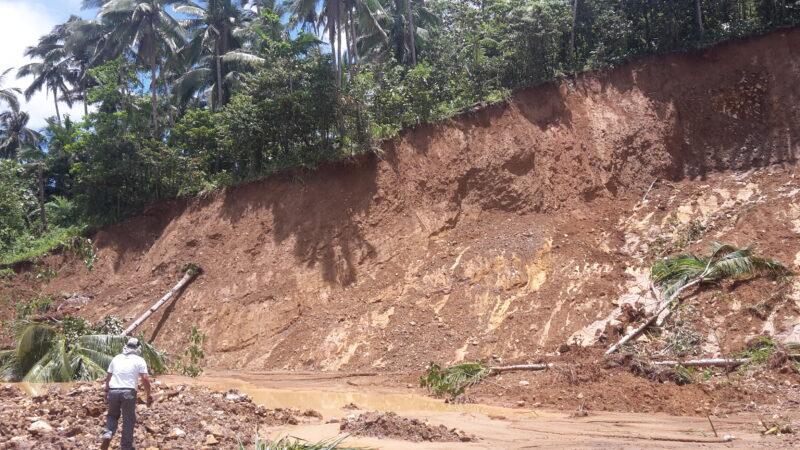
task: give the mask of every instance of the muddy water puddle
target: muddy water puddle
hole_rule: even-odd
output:
[[[168,384],[185,383],[206,386],[219,391],[234,389],[251,397],[253,401],[269,408],[315,409],[325,417],[322,423],[274,428],[268,430],[269,437],[293,436],[316,441],[340,435],[338,423],[325,423],[365,411],[393,412],[403,416],[416,418],[432,424],[456,428],[477,438],[474,442],[421,443],[361,437],[349,437],[343,442],[350,445],[381,449],[442,449],[601,448],[685,448],[693,446],[734,448],[794,448],[796,441],[764,438],[753,425],[758,418],[741,415],[714,419],[718,435],[714,435],[705,417],[682,417],[659,414],[644,414],[592,412],[586,417],[572,417],[569,412],[508,408],[479,404],[451,404],[417,393],[406,392],[396,386],[382,384],[380,379],[357,378],[358,384],[345,377],[281,374],[242,374],[227,373],[191,379],[173,376],[160,378]],[[733,436],[733,441],[723,442],[725,435]],[[358,410],[345,409],[345,405],[356,405]]]
[[[473,403],[461,404],[446,403],[442,400],[419,394],[367,389],[357,390],[344,390],[340,387],[324,387],[309,389],[302,387],[283,387],[279,388],[260,385],[254,382],[237,378],[217,377],[202,377],[195,379],[170,376],[160,378],[168,383],[182,383],[202,385],[218,391],[235,389],[251,397],[255,403],[271,408],[280,408],[313,409],[321,413],[326,417],[340,417],[347,412],[346,406],[356,405],[361,410],[391,411],[399,414],[416,413],[463,413],[482,414],[488,416],[516,417],[520,418],[544,415],[556,416],[556,414],[531,410],[507,408]]]

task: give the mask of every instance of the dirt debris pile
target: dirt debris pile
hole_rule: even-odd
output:
[[[380,412],[368,412],[355,416],[354,414],[342,420],[340,427],[341,431],[352,435],[405,440],[415,442],[467,442],[476,440],[476,438],[454,428],[449,428],[444,425],[433,425],[417,419],[403,417],[391,412],[384,413]]]
[[[268,427],[320,421],[318,413],[284,409],[270,409],[254,404],[248,396],[232,391],[223,394],[211,391],[203,387],[179,385],[171,386],[157,383],[153,386],[154,402],[151,408],[141,404],[137,405],[137,426],[135,432],[135,441],[140,448],[235,448],[240,444],[251,445],[258,429],[262,435]],[[78,383],[51,388],[41,393],[28,394],[11,385],[0,387],[0,449],[85,449],[98,447],[105,422],[106,409],[100,384]],[[114,441],[111,447],[118,446],[119,429]]]

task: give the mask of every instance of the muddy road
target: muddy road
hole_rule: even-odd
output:
[[[160,377],[167,384],[197,384],[217,390],[236,389],[252,398],[255,403],[271,409],[278,408],[303,410],[312,409],[321,413],[321,422],[269,427],[269,437],[294,436],[313,441],[329,438],[340,434],[340,422],[368,411],[393,412],[400,416],[419,419],[431,425],[444,425],[474,437],[471,442],[414,442],[399,439],[350,436],[343,443],[351,445],[383,449],[512,449],[537,448],[685,448],[689,446],[715,448],[798,448],[800,440],[796,434],[785,434],[781,436],[764,436],[759,420],[768,420],[759,412],[745,412],[716,417],[671,415],[588,411],[585,417],[574,412],[522,407],[507,407],[475,403],[465,404],[450,404],[426,395],[414,385],[401,383],[408,377],[397,374],[261,373],[213,371],[197,379],[173,376]],[[800,415],[794,412],[792,417],[796,424]]]

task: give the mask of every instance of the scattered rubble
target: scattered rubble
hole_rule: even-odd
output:
[[[416,442],[426,441],[447,442],[454,442],[458,441],[465,442],[476,440],[476,438],[456,429],[450,429],[443,425],[432,425],[417,419],[401,417],[391,412],[384,413],[378,412],[368,412],[357,416],[351,415],[341,421],[340,430],[353,435],[398,439]]]
[[[232,448],[240,444],[251,445],[258,428],[263,433],[266,427],[319,421],[322,417],[318,412],[310,410],[304,412],[285,409],[270,409],[254,404],[248,396],[232,390],[224,394],[215,392],[203,387],[179,385],[169,386],[156,382],[153,386],[154,403],[151,407],[141,404],[137,404],[137,426],[135,432],[135,443],[141,448]],[[97,447],[104,424],[106,409],[100,384],[79,383],[52,387],[40,393],[28,394],[15,385],[0,386],[0,449],[83,449]]]

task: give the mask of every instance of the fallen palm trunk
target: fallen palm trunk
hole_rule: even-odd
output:
[[[541,363],[537,364],[528,364],[505,366],[493,367],[489,367],[490,374],[506,372],[511,371],[537,371],[550,369],[554,367],[554,363]]]
[[[704,280],[703,276],[701,276],[696,279],[686,284],[674,292],[671,298],[667,301],[639,327],[633,330],[624,336],[615,344],[606,351],[605,354],[607,356],[617,351],[620,347],[638,336],[646,329],[655,322],[660,315],[668,308],[672,305],[673,301],[682,291],[691,286],[698,284]]]
[[[670,360],[664,361],[655,361],[650,364],[657,366],[673,367],[677,366],[690,367],[735,367],[740,365],[747,364],[751,360],[748,358],[713,358],[709,359],[703,359],[680,361],[674,361]]]
[[[132,332],[156,311],[171,299],[189,283],[200,273],[200,268],[194,265],[190,264],[187,268],[184,275],[180,281],[158,301],[123,331],[121,335],[126,336]]]

